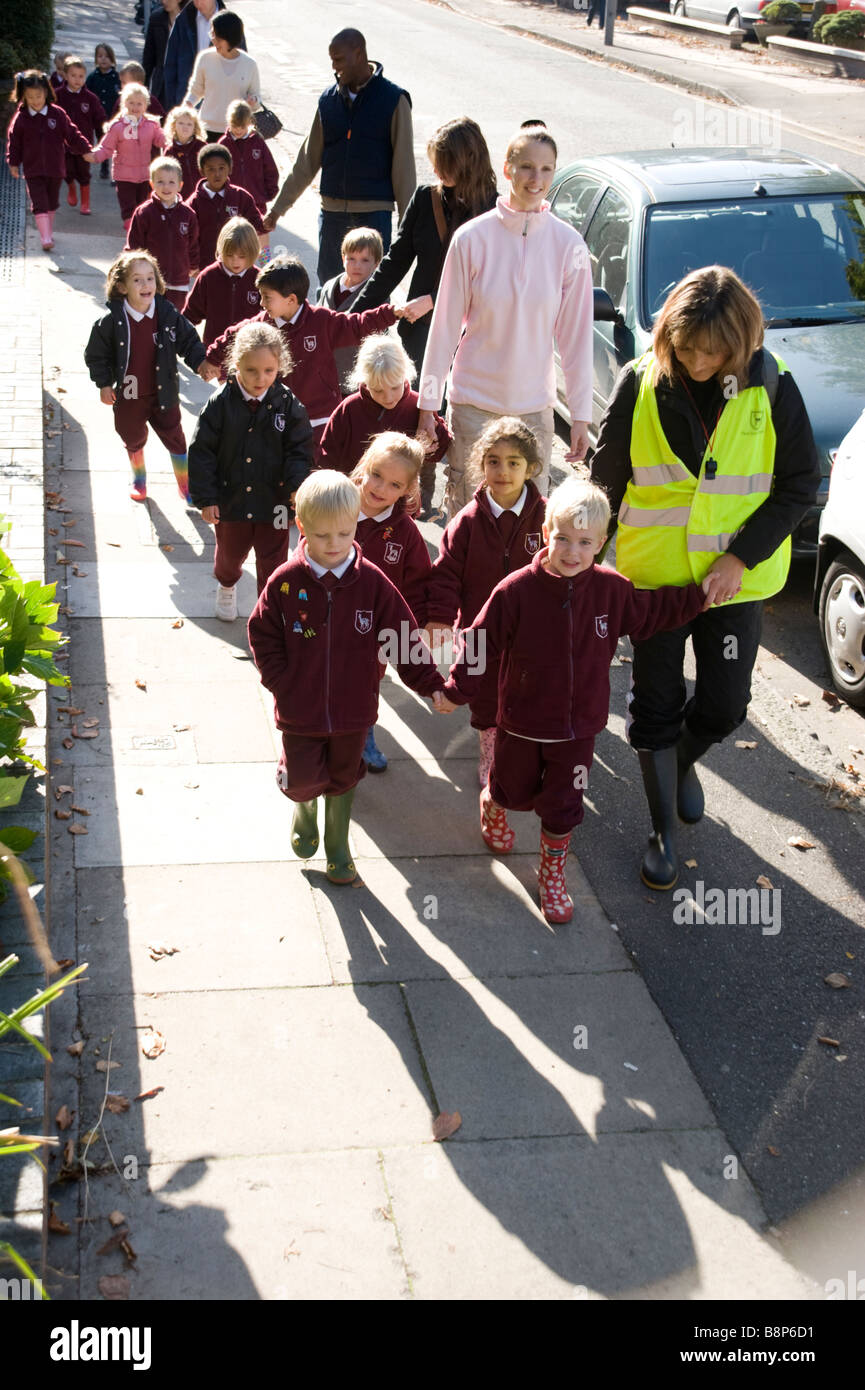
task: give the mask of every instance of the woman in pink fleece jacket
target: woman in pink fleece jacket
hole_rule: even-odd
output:
[[[101,162],[113,154],[112,175],[115,183],[124,229],[128,230],[135,209],[150,196],[149,167],[152,160],[154,147],[165,148],[167,138],[157,120],[146,114],[149,95],[146,88],[137,83],[129,83],[121,90],[119,115],[108,126],[102,139],[91,155],[84,157],[90,162]]]
[[[572,422],[569,461],[585,458],[592,397],[593,291],[589,256],[581,236],[552,213],[545,197],[555,175],[557,145],[543,126],[521,129],[509,144],[504,170],[510,188],[492,210],[457,229],[448,250],[421,373],[420,428],[430,431],[430,413],[439,408],[452,359],[448,424],[455,439],[448,453],[447,508],[450,519],[471,499],[464,472],[472,446],[492,417],[519,416],[536,433],[545,465],[536,482],[543,495],[548,491],[556,393],[553,350],[558,345]]]

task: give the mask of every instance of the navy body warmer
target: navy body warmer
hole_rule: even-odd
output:
[[[383,77],[381,67],[377,66],[376,72],[358,93],[353,103],[341,94],[336,82],[319,97],[319,111],[323,134],[320,191],[324,197],[347,200],[393,201],[391,121],[401,95],[411,102],[409,94]]]

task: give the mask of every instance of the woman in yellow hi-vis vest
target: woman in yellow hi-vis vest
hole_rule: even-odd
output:
[[[623,369],[601,425],[591,476],[607,491],[616,525],[616,567],[640,588],[700,581],[710,569],[720,578],[714,606],[686,626],[634,645],[628,736],[639,758],[653,829],[641,868],[642,881],[654,889],[671,889],[677,881],[676,819],[693,824],[701,818],[705,803],[694,765],[712,744],[720,742],[744,721],[750,697],[750,681],[760,639],[763,601],[783,588],[789,567],[791,533],[815,499],[821,477],[814,440],[801,395],[782,361],[763,349],[763,315],[757,300],[732,271],[715,265],[691,273],[672,290],[655,324],[652,349]],[[696,665],[695,694],[688,700],[683,671],[686,640],[691,635]]]

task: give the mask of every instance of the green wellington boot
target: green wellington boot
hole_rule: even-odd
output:
[[[325,796],[325,830],[324,837],[327,862],[326,875],[329,881],[335,884],[349,884],[357,878],[357,871],[350,852],[348,840],[351,812],[355,789],[351,790],[339,796]]]
[[[319,846],[319,837],[317,825],[317,799],[296,803],[291,828],[291,845],[294,852],[300,858],[307,859],[314,856]]]

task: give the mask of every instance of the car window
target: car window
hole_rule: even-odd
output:
[[[557,191],[552,207],[555,214],[577,231],[582,232],[583,225],[592,206],[603,185],[597,177],[586,173],[578,173],[564,181]]]
[[[717,263],[733,269],[755,293],[768,320],[785,319],[844,320],[865,314],[865,195],[853,194],[809,199],[757,199],[731,204],[686,204],[653,207],[648,214],[644,268],[644,299],[650,316],[655,318],[671,290],[690,270]]]
[[[629,204],[615,189],[608,187],[585,233],[585,238],[591,261],[593,286],[607,290],[616,308],[620,308],[625,296],[628,271],[629,247],[632,219]]]

